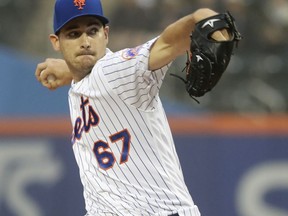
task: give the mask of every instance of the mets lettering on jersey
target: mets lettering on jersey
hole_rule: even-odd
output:
[[[197,206],[193,202],[184,181],[180,165],[166,116],[158,95],[168,66],[152,72],[148,70],[149,49],[156,39],[154,39],[139,47],[132,49],[127,49],[114,53],[107,49],[106,55],[98,61],[89,75],[79,82],[72,84],[69,94],[69,103],[72,123],[74,128],[72,140],[75,157],[79,167],[81,179],[84,189],[84,194],[87,212],[87,216],[106,216],[110,215],[129,216],[147,215],[165,216],[177,213],[181,216],[200,216]]]
[[[78,117],[75,122],[74,125],[73,143],[75,142],[75,138],[76,139],[80,140],[82,136],[83,131],[87,133],[90,130],[91,126],[97,126],[99,122],[99,117],[93,108],[89,103],[89,99],[87,98],[85,101],[83,97],[81,97],[81,102],[80,107],[82,112],[82,117]],[[88,119],[86,119],[86,114],[88,117]],[[87,114],[85,109],[85,108],[87,109]]]
[[[72,142],[75,143],[76,139],[80,140],[83,132],[88,133],[91,127],[97,126],[99,123],[99,117],[93,108],[89,103],[89,99],[84,100],[81,96],[81,105],[80,105],[82,112],[82,117],[78,117],[75,122],[74,126],[74,130]],[[99,167],[103,169],[108,169],[112,168],[115,162],[115,158],[113,152],[109,152],[109,144],[101,140],[95,142],[93,150],[95,154]],[[131,138],[129,133],[126,129],[114,134],[109,137],[112,144],[118,141],[122,141],[122,149],[120,161],[120,164],[127,162],[129,153],[130,145],[130,140]],[[87,110],[87,115],[86,113],[85,106]],[[88,119],[86,121],[86,114]]]

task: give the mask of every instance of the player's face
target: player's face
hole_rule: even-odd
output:
[[[71,71],[73,75],[75,81],[79,81],[89,74],[97,61],[104,56],[106,51],[106,47],[108,43],[108,37],[109,29],[106,25],[104,28],[102,24],[97,18],[90,16],[84,16],[82,17],[76,18],[71,21],[64,26],[61,30],[58,36],[54,35],[50,35],[50,38],[55,50],[61,51],[61,52]]]

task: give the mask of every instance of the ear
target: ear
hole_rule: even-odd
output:
[[[109,29],[110,31],[109,26],[105,26],[104,29],[104,33],[106,41],[106,44],[108,44],[109,38]]]
[[[55,51],[59,51],[60,50],[59,37],[58,36],[54,34],[50,34],[49,37],[51,43]]]

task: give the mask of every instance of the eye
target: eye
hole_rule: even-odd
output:
[[[80,33],[76,31],[71,31],[67,33],[67,38],[72,39],[78,38],[80,35]]]
[[[96,27],[92,27],[91,30],[90,28],[88,34],[92,36],[98,34],[96,33],[100,30]]]

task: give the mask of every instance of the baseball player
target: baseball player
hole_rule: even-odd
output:
[[[107,48],[109,32],[108,20],[103,14],[100,0],[56,0],[54,15],[54,33],[49,36],[55,50],[62,53],[64,60],[58,59],[50,59],[38,64],[35,74],[38,80],[46,87],[50,89],[55,89],[64,85],[71,84],[69,92],[69,103],[71,120],[73,127],[72,137],[73,149],[80,172],[80,176],[83,186],[87,216],[146,216],[150,215],[159,216],[200,216],[198,208],[194,203],[185,184],[181,168],[165,113],[159,98],[159,90],[169,66],[174,59],[188,50],[190,45],[190,35],[198,21],[217,14],[211,9],[200,9],[180,19],[166,28],[159,36],[145,43],[134,48],[129,48],[114,52]],[[217,40],[225,40],[229,37],[225,31],[219,31],[213,37]]]

